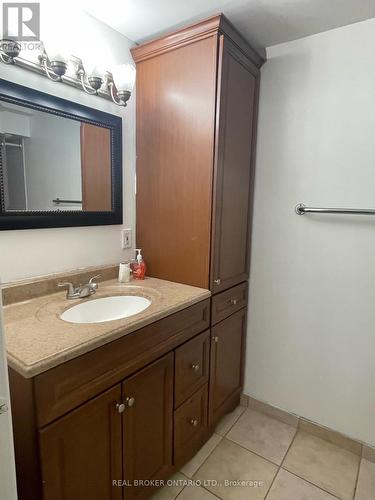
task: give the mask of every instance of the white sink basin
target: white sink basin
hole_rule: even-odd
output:
[[[81,303],[65,311],[60,317],[64,321],[72,323],[99,323],[129,317],[141,312],[151,305],[151,301],[145,297],[130,295],[126,296],[115,296],[100,298]]]

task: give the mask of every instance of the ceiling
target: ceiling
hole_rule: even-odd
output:
[[[81,0],[84,10],[136,42],[142,42],[173,29],[220,12],[224,13],[255,48],[263,48],[371,18],[375,16],[375,0],[105,0]]]

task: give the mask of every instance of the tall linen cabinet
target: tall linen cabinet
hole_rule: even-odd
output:
[[[247,280],[249,276],[251,223],[260,68],[264,61],[249,45],[223,15],[218,15],[134,48],[132,54],[137,66],[137,246],[141,248],[151,276],[209,289],[213,292],[210,367],[209,421],[211,428],[223,414],[233,408],[238,402],[242,387],[246,324]]]

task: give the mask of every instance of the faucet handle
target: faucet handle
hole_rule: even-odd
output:
[[[71,295],[74,294],[74,285],[70,282],[60,282],[56,285],[59,287],[68,287],[67,294],[67,295]]]
[[[101,277],[101,274],[97,274],[99,275],[96,275],[91,278],[90,277],[89,284],[93,290],[96,290],[98,288],[98,284],[95,282],[93,281],[96,280],[96,279]]]
[[[60,282],[56,285],[59,287],[72,286],[73,288],[73,284],[70,282]]]
[[[101,274],[97,274],[99,275],[96,275],[91,278],[90,277],[89,284],[92,284],[94,280],[100,278],[101,276]]]

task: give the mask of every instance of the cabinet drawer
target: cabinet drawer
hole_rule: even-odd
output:
[[[221,321],[235,312],[247,306],[247,298],[248,284],[249,283],[245,282],[228,290],[217,295],[212,298],[212,324],[215,324]]]
[[[204,384],[208,382],[209,374],[209,363],[210,335],[208,330],[200,335],[187,342],[175,351],[175,409],[199,388]]]
[[[174,416],[174,464],[179,466],[192,457],[197,450],[203,445],[208,433],[208,383],[200,389],[175,411]]]

